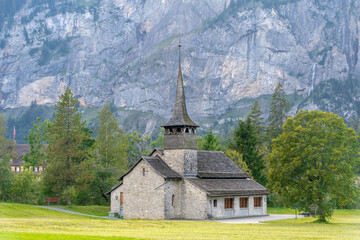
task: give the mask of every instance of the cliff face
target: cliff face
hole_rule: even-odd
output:
[[[270,8],[243,8],[236,1],[200,0],[107,0],[98,1],[76,0],[71,8],[61,8],[62,1],[55,1],[56,12],[46,3],[35,5],[29,0],[15,15],[13,24],[7,24],[0,33],[0,39],[3,43],[0,50],[0,108],[16,108],[29,105],[35,98],[38,104],[55,104],[59,95],[68,84],[84,106],[99,106],[106,102],[113,102],[116,106],[128,110],[151,111],[167,119],[171,114],[173,105],[177,72],[177,35],[182,34],[182,67],[189,114],[196,120],[204,117],[219,116],[235,106],[241,99],[258,97],[272,92],[278,81],[282,82],[287,93],[295,93],[305,98],[309,96],[319,84],[332,78],[341,81],[359,76],[359,46],[360,2],[356,0],[303,0]],[[303,108],[317,108],[316,102],[303,103]],[[347,109],[348,116],[354,114],[355,110]]]

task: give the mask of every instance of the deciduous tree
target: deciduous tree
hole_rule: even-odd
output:
[[[99,113],[98,117],[100,121],[100,125],[97,129],[98,134],[96,138],[96,143],[92,155],[95,166],[95,178],[92,189],[106,201],[108,201],[105,193],[116,183],[116,179],[122,175],[127,169],[128,165],[127,152],[129,147],[128,140],[124,134],[123,130],[119,126],[114,115],[112,113],[108,104],[106,104]]]
[[[4,201],[9,199],[11,191],[10,190],[12,178],[13,177],[10,168],[9,163],[10,159],[15,157],[15,155],[13,151],[14,147],[14,145],[10,140],[6,139],[6,131],[7,126],[6,121],[2,113],[0,113],[0,200]]]
[[[128,155],[129,165],[130,167],[134,164],[139,160],[141,156],[145,156],[149,154],[150,153],[150,149],[148,148],[150,139],[150,137],[146,136],[138,135],[140,134],[135,131],[131,133],[129,133],[126,135],[128,139],[129,143]]]
[[[355,199],[359,193],[359,190],[355,183],[355,167],[359,162],[359,138],[353,129],[347,127],[342,118],[332,113],[327,113],[319,111],[301,111],[293,117],[288,119],[283,127],[283,133],[277,138],[273,140],[273,150],[270,156],[270,169],[269,178],[270,182],[269,186],[282,197],[287,206],[299,205],[301,209],[308,211],[317,210],[316,213],[321,221],[325,221],[331,216],[336,203],[344,204]]]
[[[22,159],[25,162],[30,166],[37,167],[45,164],[46,157],[45,148],[45,144],[47,143],[46,136],[47,131],[50,124],[50,123],[47,119],[43,122],[40,121],[40,118],[37,118],[35,122],[33,122],[33,126],[29,131],[29,135],[25,138],[30,146],[30,152],[26,153],[25,154]]]

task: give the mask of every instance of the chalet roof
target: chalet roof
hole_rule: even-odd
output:
[[[174,109],[173,114],[169,121],[164,125],[162,127],[186,126],[200,127],[197,124],[192,121],[188,115],[186,108],[185,96],[183,84],[183,80],[180,62],[180,48],[181,46],[179,42],[179,67],[177,81],[176,95]]]
[[[153,157],[149,156],[144,156],[140,158],[138,162],[134,164],[132,168],[119,178],[119,180],[123,180],[124,177],[134,169],[137,165],[137,164],[143,160],[147,162],[155,171],[167,180],[180,180],[183,178],[179,174],[171,169],[161,158],[157,156]]]
[[[22,162],[22,157],[28,152],[30,152],[30,145],[26,144],[17,144],[15,145],[16,159],[12,159],[10,162],[10,166],[21,166],[25,164],[23,160]]]
[[[237,166],[235,165],[233,161],[228,158],[223,152],[217,151],[203,151],[197,150],[198,168],[198,177],[203,178],[221,178],[225,179],[234,178],[247,178],[251,177],[249,174],[243,171]]]
[[[105,193],[105,195],[108,195],[113,191],[123,184],[122,182],[120,183],[119,183],[114,186],[113,186],[111,190]]]
[[[215,196],[238,195],[244,195],[269,194],[268,190],[265,187],[251,179],[210,179],[190,178],[186,179],[203,190],[210,196]]]

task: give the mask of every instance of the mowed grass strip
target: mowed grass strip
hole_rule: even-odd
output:
[[[340,210],[336,212],[332,222],[328,224],[310,223],[316,219],[308,218],[277,221],[263,224],[225,224],[212,222],[194,221],[159,221],[137,220],[112,220],[100,219],[71,214],[64,213],[43,209],[28,205],[0,203],[0,239],[360,239],[360,210]]]
[[[66,206],[58,205],[54,205],[49,207],[54,207],[63,209],[75,212],[92,215],[99,216],[108,216],[108,212],[110,212],[110,207],[108,206]]]

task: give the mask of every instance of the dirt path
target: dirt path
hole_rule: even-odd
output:
[[[266,221],[272,221],[277,220],[290,219],[295,218],[295,215],[283,214],[271,214],[271,215],[255,217],[250,217],[236,218],[230,219],[212,220],[208,220],[210,221],[222,223],[230,223],[234,224],[249,223],[260,223]],[[43,208],[67,213],[80,215],[93,217],[105,219],[118,220],[123,220],[118,218],[106,216],[99,216],[80,213],[67,210],[59,208],[47,206],[36,206]],[[305,216],[300,215],[297,215],[297,218],[301,218]]]

